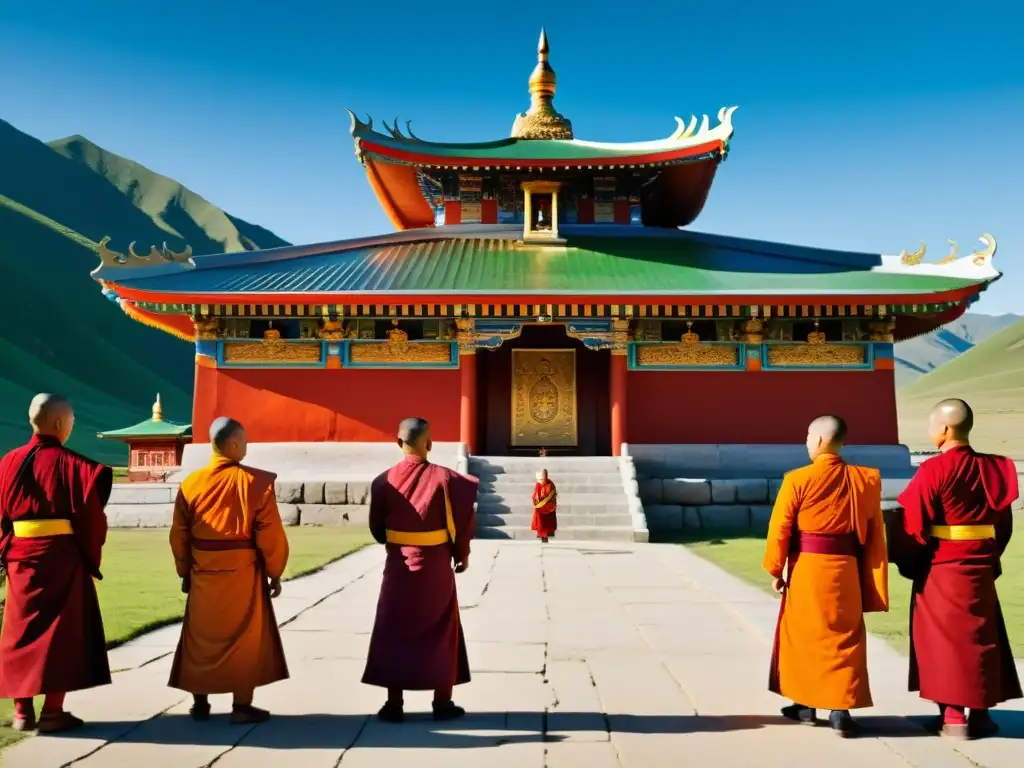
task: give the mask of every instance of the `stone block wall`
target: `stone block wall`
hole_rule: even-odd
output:
[[[325,482],[279,482],[275,489],[283,524],[287,526],[305,525],[316,526],[352,526],[365,527],[368,522],[369,481],[329,481]],[[178,490],[177,484],[115,484],[106,511],[110,528],[169,528],[172,522],[174,501]]]

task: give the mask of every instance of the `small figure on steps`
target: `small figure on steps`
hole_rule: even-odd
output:
[[[557,529],[557,493],[555,485],[548,477],[548,473],[546,469],[537,474],[537,481],[532,497],[534,508],[531,529],[536,532],[538,537],[543,543],[547,543],[550,536],[554,535]]]

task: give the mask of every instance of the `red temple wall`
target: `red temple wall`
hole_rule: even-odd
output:
[[[626,441],[637,444],[699,444],[703,443],[798,444],[804,441],[810,420],[822,414],[836,414],[847,420],[851,444],[899,444],[893,371],[720,372],[688,371],[683,372],[631,371],[627,374],[627,410]]]
[[[193,432],[196,442],[207,442],[210,423],[219,416],[229,416],[242,422],[252,442],[300,442],[331,441],[356,442],[389,442],[394,440],[399,421],[410,416],[419,416],[431,422],[433,439],[438,442],[459,441],[460,383],[458,370],[409,370],[299,369],[220,369],[197,367],[193,414]]]

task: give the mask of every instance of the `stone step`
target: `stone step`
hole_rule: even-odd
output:
[[[589,483],[569,482],[556,482],[557,491],[560,498],[578,494],[605,494],[620,495],[624,492],[623,483],[617,476],[613,478],[602,476]],[[491,493],[512,497],[522,496],[526,498],[531,498],[535,486],[535,482],[519,482],[515,480],[481,480],[479,487],[480,495]]]
[[[558,497],[559,510],[565,505],[579,506],[584,505],[596,505],[619,504],[626,502],[626,496],[621,487],[610,492],[587,492],[579,493],[559,492]],[[532,493],[506,493],[503,488],[500,492],[487,492],[482,489],[478,494],[478,504],[482,505],[488,503],[501,503],[533,506],[532,499]]]
[[[557,521],[559,529],[566,527],[590,527],[594,526],[605,527],[632,527],[632,518],[628,512],[612,514],[599,514],[589,515],[585,514],[567,515],[558,514]],[[529,528],[532,523],[532,513],[510,513],[498,514],[477,512],[477,527],[525,527]]]
[[[553,538],[552,542],[569,540],[578,541],[582,540],[591,541],[634,541],[634,531],[628,527],[601,527],[597,526],[587,527],[582,527],[560,529]],[[489,527],[477,529],[477,539],[501,539],[536,540],[536,533],[528,527]]]
[[[558,515],[592,515],[628,513],[628,504],[624,496],[618,503],[590,504],[570,504],[558,505]],[[534,507],[531,503],[493,502],[477,503],[477,514],[532,514]]]
[[[603,483],[613,483],[617,481],[621,484],[621,476],[617,471],[613,473],[609,472],[596,473],[592,472],[571,472],[549,473],[549,477],[559,487],[564,484],[588,484],[595,481]],[[482,473],[470,472],[482,483],[519,484],[528,484],[532,486],[537,482],[535,473]]]
[[[561,472],[589,472],[618,471],[619,459],[615,457],[545,457],[541,458],[523,457],[473,457],[469,458],[469,467],[471,472],[497,472],[506,473],[511,472],[534,473],[546,468],[550,473]]]

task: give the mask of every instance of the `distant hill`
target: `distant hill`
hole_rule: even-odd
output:
[[[987,339],[994,334],[1018,321],[1020,316],[1008,314],[997,316],[968,313],[956,321],[929,334],[898,343],[895,349],[896,363],[895,367],[896,387],[902,387],[947,363]]]
[[[123,250],[134,239],[141,250],[163,242],[178,252],[189,243],[197,254],[288,245],[273,233],[229,215],[176,182],[78,137],[55,142],[52,148],[0,120],[0,294],[5,314],[0,330],[0,453],[23,441],[29,432],[26,421],[28,401],[38,391],[56,391],[68,394],[76,408],[76,428],[70,445],[98,459],[122,465],[127,458],[123,446],[95,439],[96,432],[127,426],[148,418],[156,392],[160,392],[168,420],[190,420],[194,370],[194,349],[188,344],[127,318],[115,303],[108,301],[88,273],[99,263],[94,248],[103,235],[110,235],[114,249]]]
[[[1018,458],[1024,458],[1024,319],[1020,319],[934,371],[897,390],[902,441],[912,448],[927,448],[927,414],[935,403],[946,397],[960,397],[966,399],[975,411],[976,421],[973,441],[980,450],[1005,453]]]

